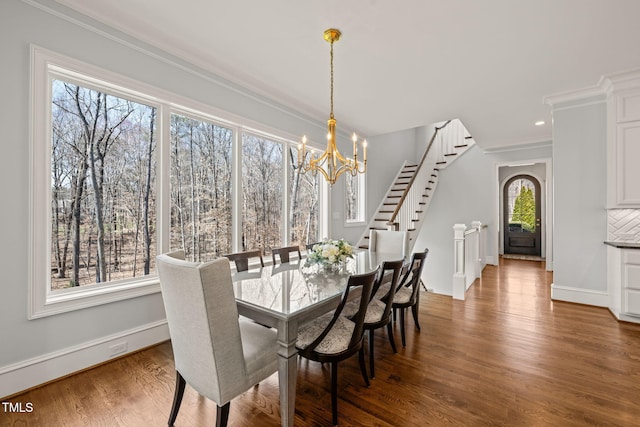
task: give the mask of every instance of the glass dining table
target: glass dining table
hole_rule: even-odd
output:
[[[276,329],[278,342],[278,375],[279,381],[281,426],[293,426],[294,419],[297,369],[297,351],[295,346],[299,326],[337,307],[350,275],[366,273],[374,270],[385,260],[395,260],[403,258],[397,254],[365,251],[358,252],[339,269],[325,268],[321,265],[307,263],[306,258],[273,266],[267,266],[233,273],[232,278],[239,314],[259,323]]]

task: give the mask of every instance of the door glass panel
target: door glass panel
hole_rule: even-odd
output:
[[[536,229],[536,224],[535,185],[530,179],[521,178],[513,181],[508,188],[508,222],[509,232],[533,233]]]

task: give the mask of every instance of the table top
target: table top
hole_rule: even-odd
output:
[[[395,254],[391,254],[361,251],[354,255],[354,259],[348,259],[344,267],[336,271],[325,269],[322,265],[307,263],[306,258],[272,266],[259,267],[246,271],[233,273],[232,277],[237,304],[253,310],[261,311],[270,316],[284,319],[295,316],[302,316],[312,307],[333,301],[337,303],[346,286],[349,276],[353,274],[361,274],[375,270],[385,260],[396,260],[402,258]]]

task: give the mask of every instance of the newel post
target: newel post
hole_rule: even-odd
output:
[[[477,247],[475,252],[476,256],[474,259],[475,269],[474,268],[476,278],[481,277],[483,256],[483,237],[481,232],[482,226],[481,221],[473,221],[471,224],[472,228],[477,229]]]
[[[454,232],[454,269],[452,293],[453,299],[465,300],[465,238],[466,224],[456,224],[453,226]]]

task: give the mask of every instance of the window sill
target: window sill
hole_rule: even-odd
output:
[[[32,295],[30,296],[29,319],[34,319],[68,312],[76,310],[128,299],[160,292],[160,285],[157,277],[150,277],[138,280],[123,282],[119,284],[90,285],[74,288]]]

